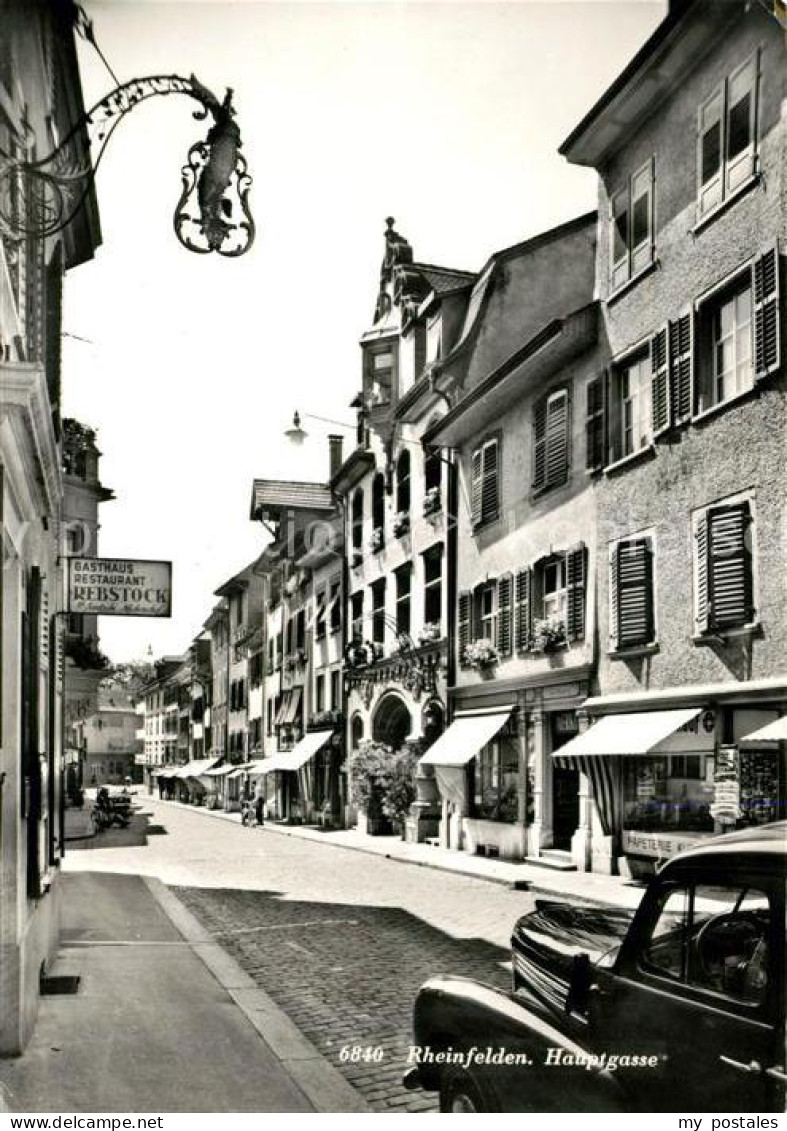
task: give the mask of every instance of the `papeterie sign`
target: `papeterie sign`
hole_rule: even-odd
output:
[[[170,562],[159,561],[73,557],[68,559],[67,580],[67,608],[70,613],[127,616],[169,617],[171,613],[172,593],[172,567]]]

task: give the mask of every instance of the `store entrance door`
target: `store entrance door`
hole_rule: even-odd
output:
[[[571,838],[579,825],[579,772],[575,769],[553,767],[553,848],[561,850],[571,850]],[[579,731],[574,712],[556,712],[551,715],[551,746],[553,753],[573,738]]]

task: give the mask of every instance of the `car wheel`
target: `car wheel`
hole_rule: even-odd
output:
[[[473,1079],[463,1070],[449,1069],[441,1076],[440,1089],[440,1112],[445,1113],[471,1113],[490,1112],[498,1110],[491,1096],[479,1087]]]

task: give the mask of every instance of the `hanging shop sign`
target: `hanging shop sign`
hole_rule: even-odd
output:
[[[67,611],[71,613],[124,616],[171,617],[172,597],[172,562],[161,561],[72,557],[67,560]]]

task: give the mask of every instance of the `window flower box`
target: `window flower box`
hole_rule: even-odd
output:
[[[395,516],[393,524],[393,532],[395,537],[400,538],[406,535],[410,529],[410,514],[404,511],[400,511]]]
[[[420,630],[417,637],[420,645],[424,645],[441,639],[441,631],[439,623],[426,623]]]
[[[564,621],[557,618],[545,618],[534,622],[533,628],[532,647],[534,651],[547,653],[556,651],[568,645]]]
[[[424,497],[423,506],[423,513],[426,518],[440,512],[442,508],[441,490],[439,486],[428,489]]]
[[[497,650],[488,640],[482,639],[467,645],[463,655],[464,663],[475,670],[483,673],[488,672],[498,663],[499,658]]]
[[[382,527],[376,527],[372,532],[369,542],[370,549],[375,553],[379,552],[384,547],[384,536]]]

